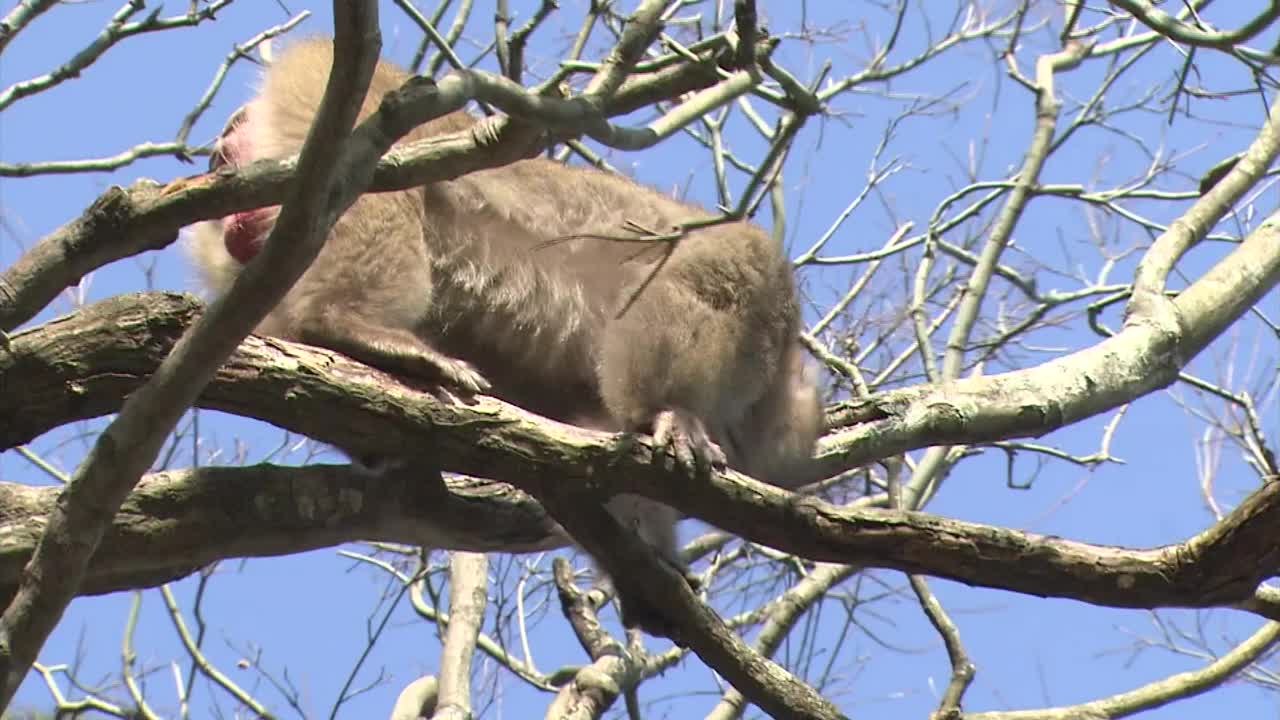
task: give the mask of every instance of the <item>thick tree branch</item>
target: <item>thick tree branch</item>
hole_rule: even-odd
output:
[[[693,651],[709,666],[773,718],[835,720],[845,717],[829,700],[781,666],[749,647],[712,609],[699,600],[681,573],[674,566],[660,560],[651,548],[634,533],[625,530],[609,513],[594,511],[591,493],[564,483],[542,484],[536,494],[565,528],[610,574],[610,579],[632,612],[640,602],[650,625],[657,620],[651,614],[661,612],[662,633]]]
[[[434,714],[438,698],[438,682],[434,676],[427,675],[418,678],[405,687],[397,698],[390,716],[390,720],[419,720],[423,717],[429,717]]]
[[[679,481],[650,462],[650,450],[643,441],[620,457],[611,437],[545,420],[485,396],[468,405],[446,405],[383,374],[325,350],[250,336],[231,357],[199,399],[201,406],[258,418],[325,441],[395,456],[407,456],[473,475],[500,479],[534,491],[568,482],[602,491],[627,491],[657,499],[755,541],[816,560],[890,568],[1040,596],[1064,597],[1112,607],[1212,606],[1248,602],[1259,582],[1280,570],[1280,484],[1265,485],[1217,525],[1184,543],[1146,551],[1087,544],[923,514],[871,509],[845,509],[756,482],[735,473],[718,473],[706,483]],[[185,296],[154,294],[113,298],[74,315],[13,336],[11,352],[0,357],[5,383],[0,393],[0,444],[10,448],[60,424],[109,412],[142,383],[197,311],[197,303]]]
[[[561,547],[568,540],[532,498],[507,484],[462,477],[447,477],[442,490],[437,477],[404,475],[377,478],[352,472],[346,465],[320,465],[298,468],[263,465],[239,468],[212,468],[156,473],[144,477],[122,505],[91,562],[79,593],[92,594],[150,587],[182,577],[203,566],[225,558],[287,555],[359,540],[396,542],[479,552],[527,552]],[[61,488],[0,483],[0,507],[5,539],[0,546],[0,601],[9,601]]]
[[[858,568],[846,565],[820,564],[780,596],[770,602],[765,613],[765,619],[753,643],[753,649],[767,657],[772,657],[777,648],[788,638],[796,623],[817,604],[836,586],[858,572]],[[738,689],[730,687],[725,689],[720,701],[706,716],[706,720],[736,720],[742,717],[748,707],[746,699]]]
[[[1150,312],[1150,306],[1163,298],[1168,277],[1186,253],[1204,238],[1215,225],[1259,182],[1280,153],[1280,99],[1270,107],[1267,121],[1248,148],[1235,159],[1223,175],[1189,208],[1158,237],[1143,256],[1135,273],[1133,294],[1129,311],[1136,314]],[[1280,13],[1280,2],[1272,7]]]

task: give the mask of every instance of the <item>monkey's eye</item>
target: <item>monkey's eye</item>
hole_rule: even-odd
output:
[[[208,172],[212,173],[221,167],[227,164],[226,158],[220,148],[215,147],[215,148],[209,158],[208,167]]]

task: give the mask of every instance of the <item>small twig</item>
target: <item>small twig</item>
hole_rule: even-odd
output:
[[[961,641],[958,629],[929,587],[924,576],[912,574],[908,576],[909,582],[930,622],[942,638],[947,651],[952,670],[951,680],[939,703],[938,712],[940,716],[960,709],[964,694],[974,679],[976,668],[968,656]]]
[[[93,41],[64,64],[49,73],[13,84],[0,93],[0,112],[14,102],[54,87],[69,79],[77,77],[111,48],[124,39],[134,35],[196,25],[203,21],[213,19],[219,11],[233,0],[213,0],[205,8],[193,10],[184,15],[167,18],[158,17],[163,8],[157,7],[140,22],[128,23],[129,18],[146,8],[144,0],[127,0]],[[11,16],[22,10],[21,6],[11,12]],[[30,16],[24,16],[29,22]]]
[[[465,63],[457,56],[452,47],[451,42],[439,33],[433,22],[429,20],[408,0],[394,0],[396,5],[402,9],[423,31],[427,39],[437,47],[439,53],[450,65],[454,69],[462,69],[466,67]]]
[[[174,625],[179,638],[192,661],[193,667],[215,684],[225,690],[240,703],[259,717],[269,720],[275,717],[266,707],[217,668],[200,649],[198,641],[191,633],[182,615],[181,610],[169,585],[165,584],[159,588],[169,616]]]

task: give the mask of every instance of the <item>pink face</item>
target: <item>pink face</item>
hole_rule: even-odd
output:
[[[260,250],[279,212],[279,206],[270,206],[232,214],[223,218],[224,243],[229,254],[242,264],[249,262]],[[254,104],[250,103],[237,111],[228,122],[210,158],[208,171],[212,172],[223,166],[238,168],[251,163],[256,160],[251,129],[255,112]]]

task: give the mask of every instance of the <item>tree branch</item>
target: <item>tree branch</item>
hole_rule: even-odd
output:
[[[553,577],[563,614],[569,622],[579,642],[587,652],[592,661],[574,673],[572,680],[563,685],[545,713],[545,717],[560,720],[594,720],[602,716],[612,705],[620,693],[634,688],[639,678],[638,659],[631,654],[601,626],[590,595],[577,588],[570,564],[561,557],[553,560]]]
[[[1196,355],[1280,283],[1280,253],[1274,252],[1280,241],[1280,214],[1274,214],[1256,227],[1235,248],[1171,301],[1161,297],[1143,312],[1131,314],[1120,332],[1090,347],[1034,367],[994,375],[965,378],[939,385],[922,385],[895,390],[848,403],[828,417],[832,426],[855,426],[825,443],[822,471],[827,475],[905,451],[937,445],[987,442],[1022,437],[1036,437],[1123,405],[1174,382],[1181,371]]]
[[[376,478],[353,472],[347,465],[317,465],[300,468],[261,465],[163,472],[145,476],[122,505],[92,559],[79,592],[85,595],[151,587],[184,577],[199,568],[225,558],[287,555],[361,540],[393,542],[478,552],[530,552],[563,546],[568,540],[533,499],[507,484],[462,477],[447,477],[442,491],[436,478]],[[9,602],[61,488],[0,483],[0,513],[4,518],[6,541],[0,548],[0,601]]]
[[[621,454],[613,437],[543,419],[491,398],[479,397],[470,405],[446,404],[387,375],[329,351],[273,339],[250,337],[232,355],[198,399],[200,406],[252,417],[328,442],[503,481],[536,493],[561,485],[592,488],[601,495],[624,491],[652,498],[756,542],[815,560],[889,568],[1039,596],[1064,597],[1111,607],[1204,607],[1246,602],[1262,580],[1280,571],[1280,483],[1264,485],[1220,522],[1184,543],[1144,551],[1101,546],[919,513],[838,507],[730,472],[715,473],[706,483],[687,482],[652,462],[650,445],[642,440]],[[197,311],[196,301],[181,295],[147,294],[116,297],[12,338],[0,388],[0,445],[12,448],[57,425],[110,412],[143,382]]]

